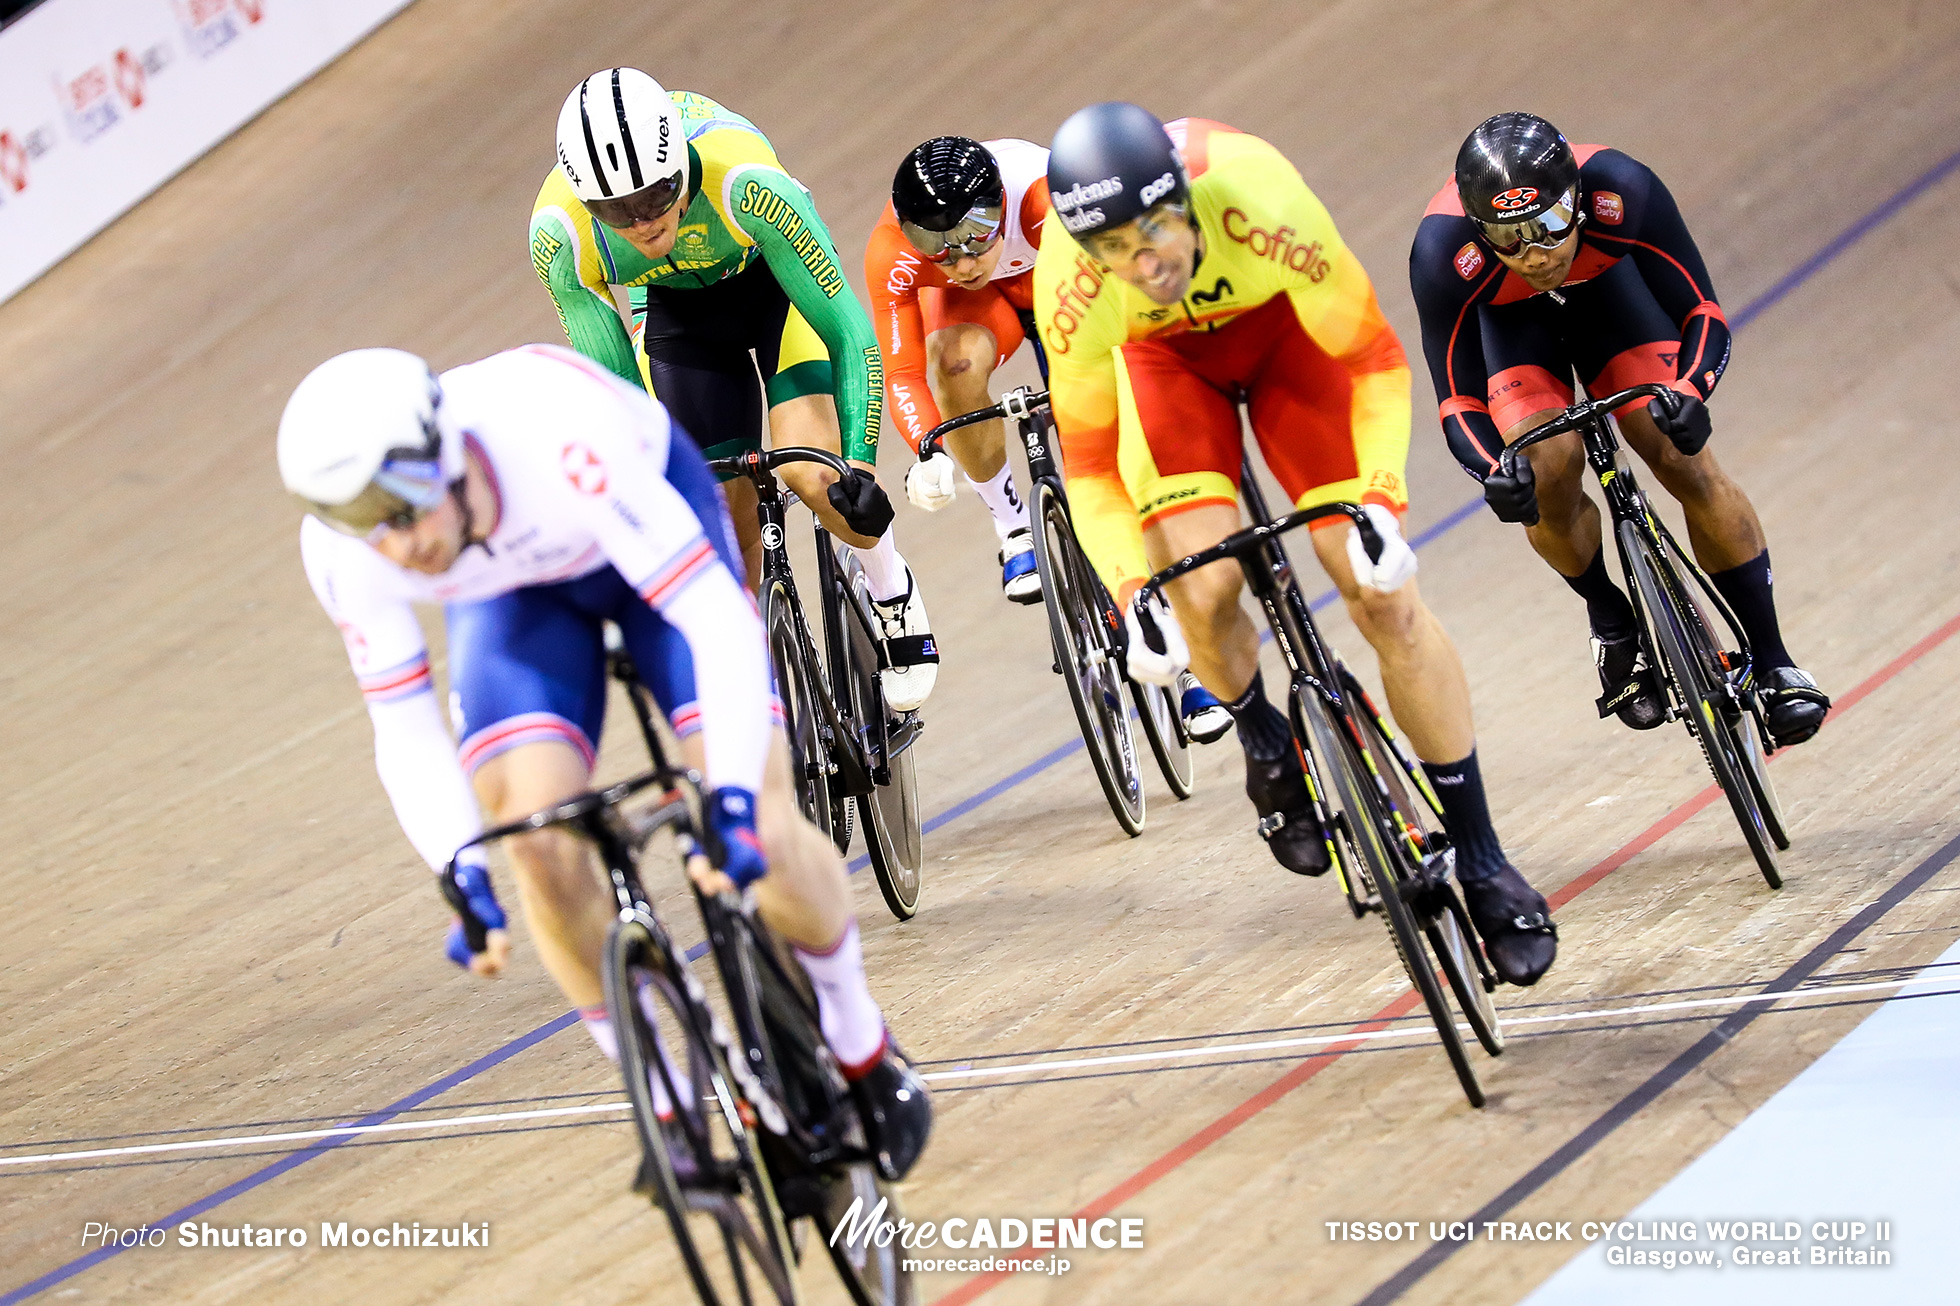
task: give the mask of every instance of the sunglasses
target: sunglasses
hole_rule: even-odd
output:
[[[1564,242],[1584,221],[1584,212],[1578,208],[1577,188],[1566,191],[1551,207],[1529,219],[1506,223],[1476,222],[1484,239],[1500,256],[1515,257],[1527,247],[1551,249]]]
[[[999,237],[1003,221],[1003,209],[998,205],[975,206],[954,226],[944,231],[933,231],[901,220],[901,231],[917,252],[929,262],[940,265],[956,261],[963,256],[980,257]]]
[[[682,197],[684,185],[682,172],[624,196],[583,200],[584,207],[598,221],[609,227],[622,229],[657,220],[671,210]]]

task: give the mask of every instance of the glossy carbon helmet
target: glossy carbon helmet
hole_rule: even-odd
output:
[[[925,141],[906,156],[893,178],[892,203],[904,236],[925,258],[936,263],[951,261],[962,254],[980,255],[998,238],[1003,218],[1005,191],[997,160],[981,143],[964,137],[944,136]]]
[[[632,68],[613,68],[588,76],[565,100],[558,119],[556,135],[557,161],[576,195],[593,217],[611,227],[627,227],[662,216],[692,191],[688,146],[680,115],[667,92],[651,76]]]
[[[1549,246],[1562,242],[1583,219],[1579,190],[1579,167],[1568,141],[1551,123],[1530,113],[1506,112],[1487,119],[1466,138],[1456,158],[1455,179],[1464,213],[1478,223],[1485,238],[1502,254],[1515,254],[1527,244]]]
[[[1161,121],[1142,107],[1129,102],[1103,102],[1077,111],[1062,124],[1052,141],[1047,177],[1053,206],[1067,232],[1078,239],[1130,222],[1160,202],[1188,200],[1189,184],[1183,161]]]
[[[423,359],[399,349],[370,348],[341,353],[320,364],[300,382],[284,408],[278,429],[277,458],[283,482],[308,511],[339,532],[368,539],[381,527],[405,528],[442,501],[450,486],[465,473],[461,440],[445,437],[438,415],[442,397],[440,384]]]

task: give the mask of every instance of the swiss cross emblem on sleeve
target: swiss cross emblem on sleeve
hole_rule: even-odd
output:
[[[561,470],[572,487],[581,493],[592,496],[598,496],[606,491],[609,481],[606,465],[590,447],[580,442],[573,442],[565,445],[561,451],[560,462]]]

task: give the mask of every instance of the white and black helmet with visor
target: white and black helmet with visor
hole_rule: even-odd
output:
[[[587,76],[566,98],[558,119],[556,137],[558,164],[579,200],[595,219],[612,228],[628,228],[658,219],[689,196],[693,184],[688,145],[680,114],[666,90],[648,74],[619,66]]]
[[[1465,139],[1456,159],[1455,178],[1464,213],[1476,223],[1481,236],[1498,254],[1515,257],[1529,246],[1551,249],[1564,242],[1584,221],[1578,162],[1567,140],[1551,123],[1530,113],[1508,112],[1490,117]]]
[[[278,428],[277,457],[283,483],[308,512],[338,532],[372,541],[389,529],[408,529],[442,501],[465,471],[461,441],[445,437],[441,416],[442,386],[423,359],[399,349],[371,348],[345,352],[323,362],[304,378],[286,403]]]

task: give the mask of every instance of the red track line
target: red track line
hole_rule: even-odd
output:
[[[1361,1045],[1361,1039],[1330,1045],[1072,1214],[1077,1219],[1099,1219],[1122,1205]],[[1712,784],[1675,808],[1595,866],[1563,886],[1547,899],[1553,908],[1562,907],[1694,816],[1721,794]],[[1956,615],[1835,701],[1829,720],[1841,715],[1960,630],[1960,615]],[[1012,1271],[995,1271],[972,1278],[934,1302],[931,1306],[965,1306],[1013,1275]],[[1353,1034],[1378,1030],[1415,1007],[1420,997],[1413,989],[1353,1027]]]

